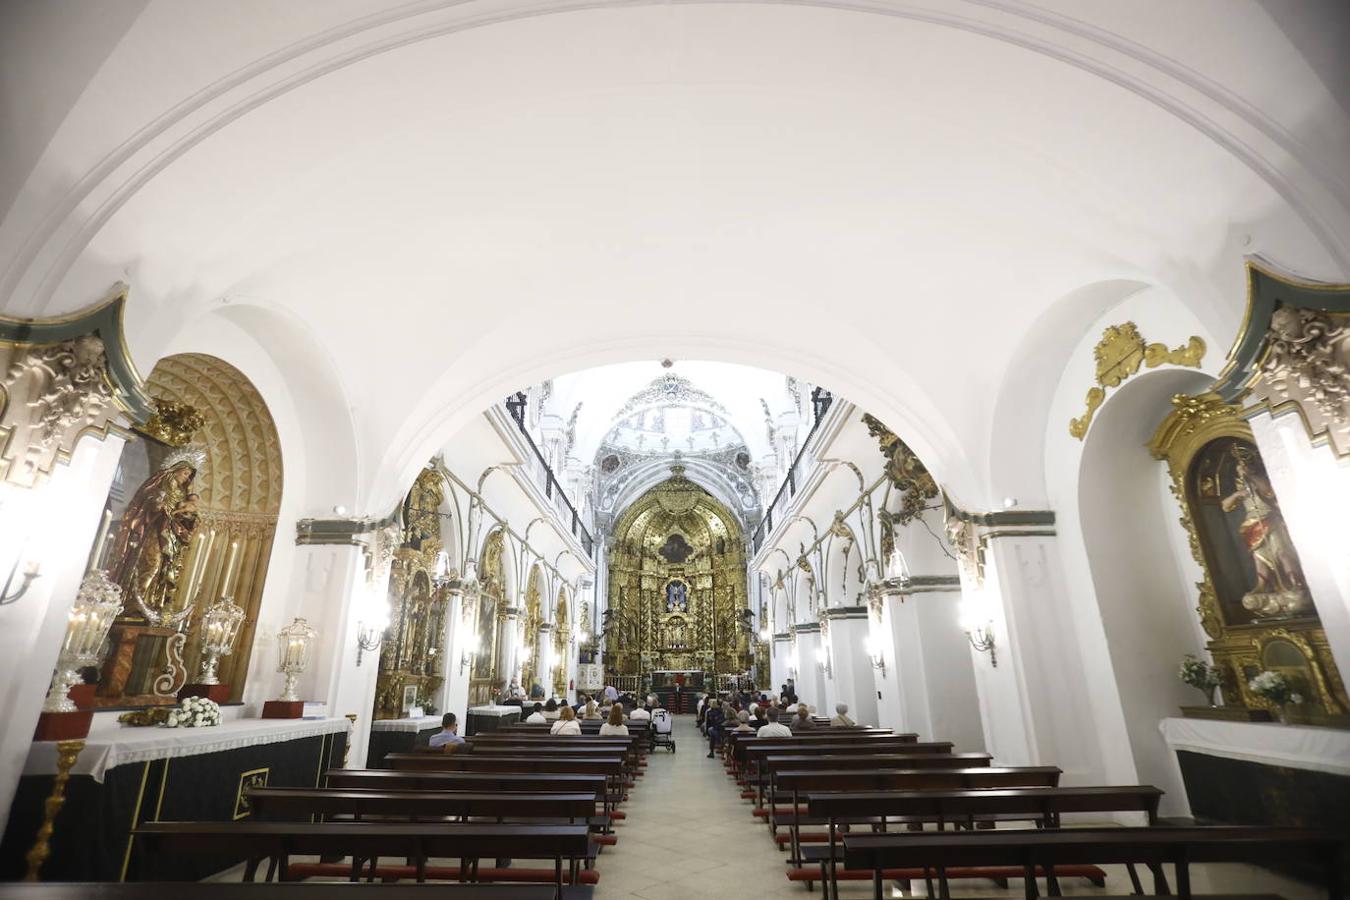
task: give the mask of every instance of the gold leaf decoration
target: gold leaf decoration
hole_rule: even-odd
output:
[[[1183,345],[1170,349],[1163,343],[1147,343],[1133,321],[1118,325],[1108,326],[1094,349],[1097,384],[1086,392],[1084,413],[1069,422],[1069,432],[1072,437],[1083,441],[1097,411],[1106,400],[1106,388],[1116,388],[1139,371],[1141,367],[1154,368],[1167,364],[1195,368],[1199,367],[1207,349],[1205,342],[1199,336],[1193,336]]]

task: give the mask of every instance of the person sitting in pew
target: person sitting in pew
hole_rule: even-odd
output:
[[[717,699],[710,699],[705,716],[705,726],[709,741],[709,747],[708,758],[713,758],[715,750],[720,746],[721,730],[725,715]]]
[[[779,722],[780,711],[777,707],[771,706],[766,713],[768,722],[759,729],[758,736],[762,738],[784,738],[792,736],[792,730]]]
[[[600,726],[599,732],[600,736],[629,736],[629,731],[624,721],[622,706],[611,705],[608,720]]]
[[[550,735],[581,735],[581,724],[577,721],[575,713],[570,706],[562,706],[557,722],[556,720],[550,729]]]
[[[596,705],[594,701],[589,699],[585,702],[584,711],[582,715],[582,720],[600,720],[601,718]]]
[[[457,716],[451,712],[446,712],[442,718],[442,731],[431,736],[428,743],[430,748],[443,748],[449,745],[460,745],[465,743],[464,738],[457,734]]]
[[[543,707],[543,714],[545,721],[554,722],[558,720],[560,714],[559,709],[559,705],[555,699],[550,697]]]
[[[629,718],[636,720],[649,721],[651,717],[651,708],[654,698],[649,696],[646,699],[647,706],[634,708]]]
[[[543,713],[543,705],[537,701],[533,703],[532,712],[525,720],[526,724],[546,724],[548,720],[545,717]]]
[[[761,705],[757,705],[754,711],[754,715],[750,723],[751,727],[757,732],[766,725],[768,724],[768,720],[766,712],[766,706]]]
[[[752,733],[755,729],[751,726],[749,713],[745,710],[741,710],[736,714],[735,721],[735,726],[725,729],[729,732],[742,733]]]
[[[815,722],[812,720],[810,706],[805,703],[801,703],[797,706],[796,715],[789,727],[793,733],[804,730],[810,730],[816,727]]]
[[[841,703],[836,705],[836,715],[831,720],[830,725],[833,727],[853,727],[857,724],[847,714],[849,709],[847,704]]]

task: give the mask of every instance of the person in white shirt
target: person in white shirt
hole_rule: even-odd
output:
[[[624,721],[622,707],[615,705],[610,707],[609,719],[600,726],[599,732],[600,736],[629,736],[629,731]]]
[[[558,720],[559,716],[559,705],[555,699],[550,698],[543,708],[543,715],[546,721],[552,722]]]
[[[581,729],[580,724],[576,719],[575,711],[569,706],[564,706],[561,710],[558,720],[554,722],[550,729],[550,735],[581,735]]]
[[[779,710],[776,708],[771,708],[766,712],[769,722],[758,730],[758,737],[780,738],[791,737],[792,733],[791,729],[784,725],[779,723]]]
[[[651,716],[650,711],[644,707],[636,707],[629,715],[629,719],[644,721],[650,720]],[[647,699],[649,706],[653,698],[649,697]]]
[[[525,719],[526,724],[546,724],[548,720],[544,717],[542,704],[536,701],[533,705],[533,713]]]
[[[429,738],[429,746],[433,748],[442,748],[448,745],[465,744],[464,738],[457,734],[457,722],[455,713],[445,713],[442,719],[443,730]]]
[[[849,708],[847,704],[841,703],[836,705],[836,716],[832,718],[830,724],[834,727],[853,727],[857,724],[847,714]]]

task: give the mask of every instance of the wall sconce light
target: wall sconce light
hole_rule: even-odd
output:
[[[883,678],[885,677],[885,658],[881,642],[876,635],[869,634],[866,641],[866,650],[872,668],[876,669],[881,671]]]
[[[16,557],[15,561],[2,589],[0,589],[0,607],[16,602],[24,596],[34,580],[40,577],[40,567],[38,561],[30,561],[25,565],[21,574],[19,574],[20,559]],[[21,579],[21,583],[15,591],[13,585],[17,573]]]
[[[819,647],[816,651],[817,661],[827,678],[832,678],[832,670],[828,650],[824,647]]]
[[[770,642],[772,636],[770,630],[767,628],[763,628],[759,633],[759,637],[761,641],[766,643]]]
[[[358,650],[356,665],[360,666],[365,652],[373,652],[381,646],[385,632],[389,624],[388,609],[387,604],[380,604],[376,610],[371,623],[358,622],[357,634]]]
[[[992,619],[977,609],[971,601],[962,601],[960,624],[971,645],[977,652],[989,652],[992,667],[997,667],[996,644]]]
[[[475,634],[470,636],[462,650],[460,662],[460,674],[463,675],[465,671],[471,664],[478,651],[478,636]]]

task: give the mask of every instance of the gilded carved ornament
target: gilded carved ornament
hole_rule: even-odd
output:
[[[190,443],[194,434],[205,426],[205,419],[199,410],[191,405],[163,399],[155,399],[155,414],[138,429],[149,436],[167,445],[178,447],[184,446]]]
[[[1164,343],[1147,343],[1133,321],[1118,325],[1108,326],[1094,349],[1097,384],[1088,390],[1085,403],[1086,409],[1080,417],[1071,420],[1069,427],[1070,436],[1084,440],[1096,412],[1105,401],[1107,388],[1116,388],[1139,371],[1142,365],[1152,369],[1166,364],[1199,368],[1207,348],[1205,342],[1199,336],[1191,336],[1186,344],[1170,350]]]
[[[1266,338],[1267,348],[1257,377],[1250,388],[1250,396],[1274,411],[1292,407],[1298,409],[1310,438],[1327,440],[1339,456],[1350,454],[1350,314],[1338,314],[1325,311],[1282,306],[1273,312]]]
[[[890,515],[893,524],[906,525],[921,514],[926,506],[926,502],[935,498],[940,494],[937,484],[920,459],[903,441],[872,415],[864,413],[862,420],[868,429],[869,435],[878,438],[881,451],[887,460],[885,473],[893,488],[902,493],[901,509]]]

